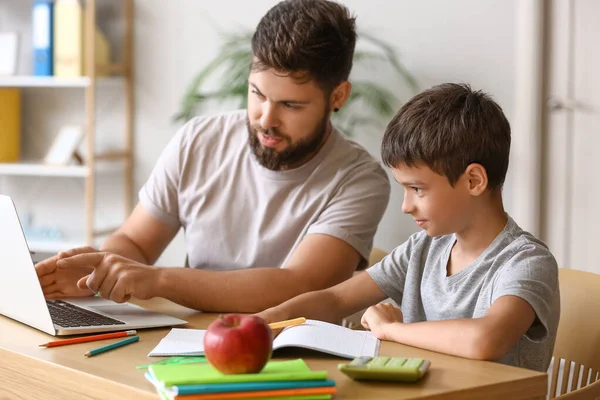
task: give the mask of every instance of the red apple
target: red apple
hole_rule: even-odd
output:
[[[259,373],[271,357],[273,336],[272,330],[264,320],[256,316],[250,315],[229,314],[221,316],[210,324],[203,340],[205,356],[210,364],[223,374]]]

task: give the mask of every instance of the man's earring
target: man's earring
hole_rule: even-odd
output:
[[[334,108],[334,112],[338,112],[339,110],[339,108]]]

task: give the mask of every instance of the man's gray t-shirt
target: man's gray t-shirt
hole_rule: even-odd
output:
[[[180,129],[162,153],[150,177],[139,193],[140,204],[156,218],[172,227],[184,227],[188,261],[190,267],[215,270],[228,270],[256,267],[284,267],[289,257],[305,236],[312,234],[326,234],[345,241],[360,253],[364,262],[368,259],[377,227],[388,203],[390,188],[388,179],[380,164],[362,147],[347,139],[334,129],[318,153],[309,161],[296,169],[285,171],[274,171],[264,168],[256,159],[249,146],[245,110],[208,117],[196,117]]]
[[[451,250],[456,240],[454,234],[430,238],[425,232],[416,233],[379,263],[366,270],[384,293],[400,305],[405,323],[483,317],[498,298],[507,295],[517,296],[528,302],[536,313],[535,322],[517,344],[498,362],[545,372],[551,360],[560,313],[560,305],[557,263],[545,244],[529,233],[524,231],[509,217],[504,229],[475,261],[464,269],[447,277],[447,266]]]

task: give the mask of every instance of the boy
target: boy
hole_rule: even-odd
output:
[[[371,305],[360,321],[379,338],[444,353],[481,360],[496,360],[503,363],[546,372],[552,355],[560,310],[557,263],[546,246],[530,234],[521,230],[503,209],[501,191],[508,166],[511,128],[500,107],[484,93],[472,91],[468,85],[444,84],[432,88],[416,96],[403,106],[388,126],[382,144],[382,157],[397,182],[405,186],[403,212],[411,214],[423,231],[415,234],[379,263],[360,274],[331,288],[298,296],[259,315],[269,321],[280,320],[301,316],[334,322]],[[388,304],[376,304],[390,296],[401,308]]]

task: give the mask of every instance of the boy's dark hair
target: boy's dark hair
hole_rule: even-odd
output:
[[[493,189],[502,188],[508,167],[511,137],[509,123],[500,106],[482,91],[473,91],[469,85],[448,83],[433,87],[415,96],[399,110],[386,129],[381,148],[382,159],[385,165],[393,168],[403,164],[410,166],[422,163],[438,174],[446,176],[451,185],[455,184],[470,163],[478,163],[484,167],[488,176],[488,188]]]
[[[331,1],[323,0],[285,0],[272,7],[261,19],[252,38],[252,50],[254,58],[252,65],[252,71],[260,71],[271,69],[288,74],[293,74],[298,79],[305,82],[314,80],[326,93],[330,93],[339,84],[348,79],[351,70],[356,40],[355,19],[345,6]]]

